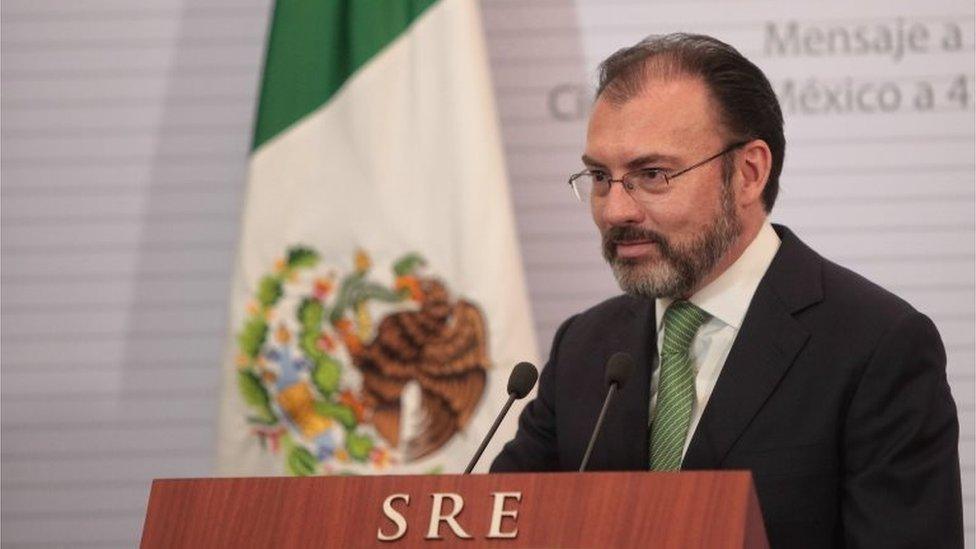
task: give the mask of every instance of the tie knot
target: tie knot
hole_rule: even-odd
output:
[[[664,342],[662,348],[662,354],[679,353],[687,353],[694,338],[699,328],[710,318],[709,314],[688,301],[680,300],[672,303],[665,312],[663,320],[664,328]]]

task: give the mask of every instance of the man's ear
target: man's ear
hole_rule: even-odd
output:
[[[770,175],[772,162],[771,150],[766,142],[760,139],[756,139],[744,145],[738,154],[739,187],[738,200],[740,206],[747,207],[761,201],[762,194]]]

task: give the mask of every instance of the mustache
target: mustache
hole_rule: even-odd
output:
[[[602,234],[602,244],[604,257],[609,261],[616,260],[616,245],[621,243],[634,242],[649,242],[657,244],[661,249],[663,255],[667,256],[670,249],[669,241],[661,234],[647,229],[631,226],[618,226],[610,228]]]

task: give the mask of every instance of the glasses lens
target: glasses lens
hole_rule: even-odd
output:
[[[608,177],[601,174],[582,173],[575,176],[572,180],[572,187],[574,195],[581,203],[589,203],[593,196],[600,196],[605,195],[609,187]]]
[[[582,203],[588,203],[590,200],[590,194],[592,191],[592,179],[587,175],[576,175],[571,181],[572,192],[575,198]]]
[[[625,178],[625,187],[634,190],[631,194],[636,197],[647,198],[665,192],[668,186],[668,181],[663,171],[656,169],[644,169],[629,173]]]

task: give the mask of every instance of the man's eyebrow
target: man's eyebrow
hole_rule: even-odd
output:
[[[678,159],[674,156],[652,153],[637,157],[627,162],[625,166],[628,170],[638,169],[647,165],[664,162],[676,163]],[[606,169],[606,166],[600,162],[584,154],[582,157],[583,164],[589,167]]]
[[[588,167],[601,168],[605,169],[606,167],[601,163],[584,154],[581,158],[583,164]]]
[[[656,154],[652,153],[652,154],[643,155],[628,161],[625,167],[629,170],[639,169],[650,164],[656,164],[664,162],[667,163],[673,163],[677,161],[677,158],[673,156],[661,154]]]

